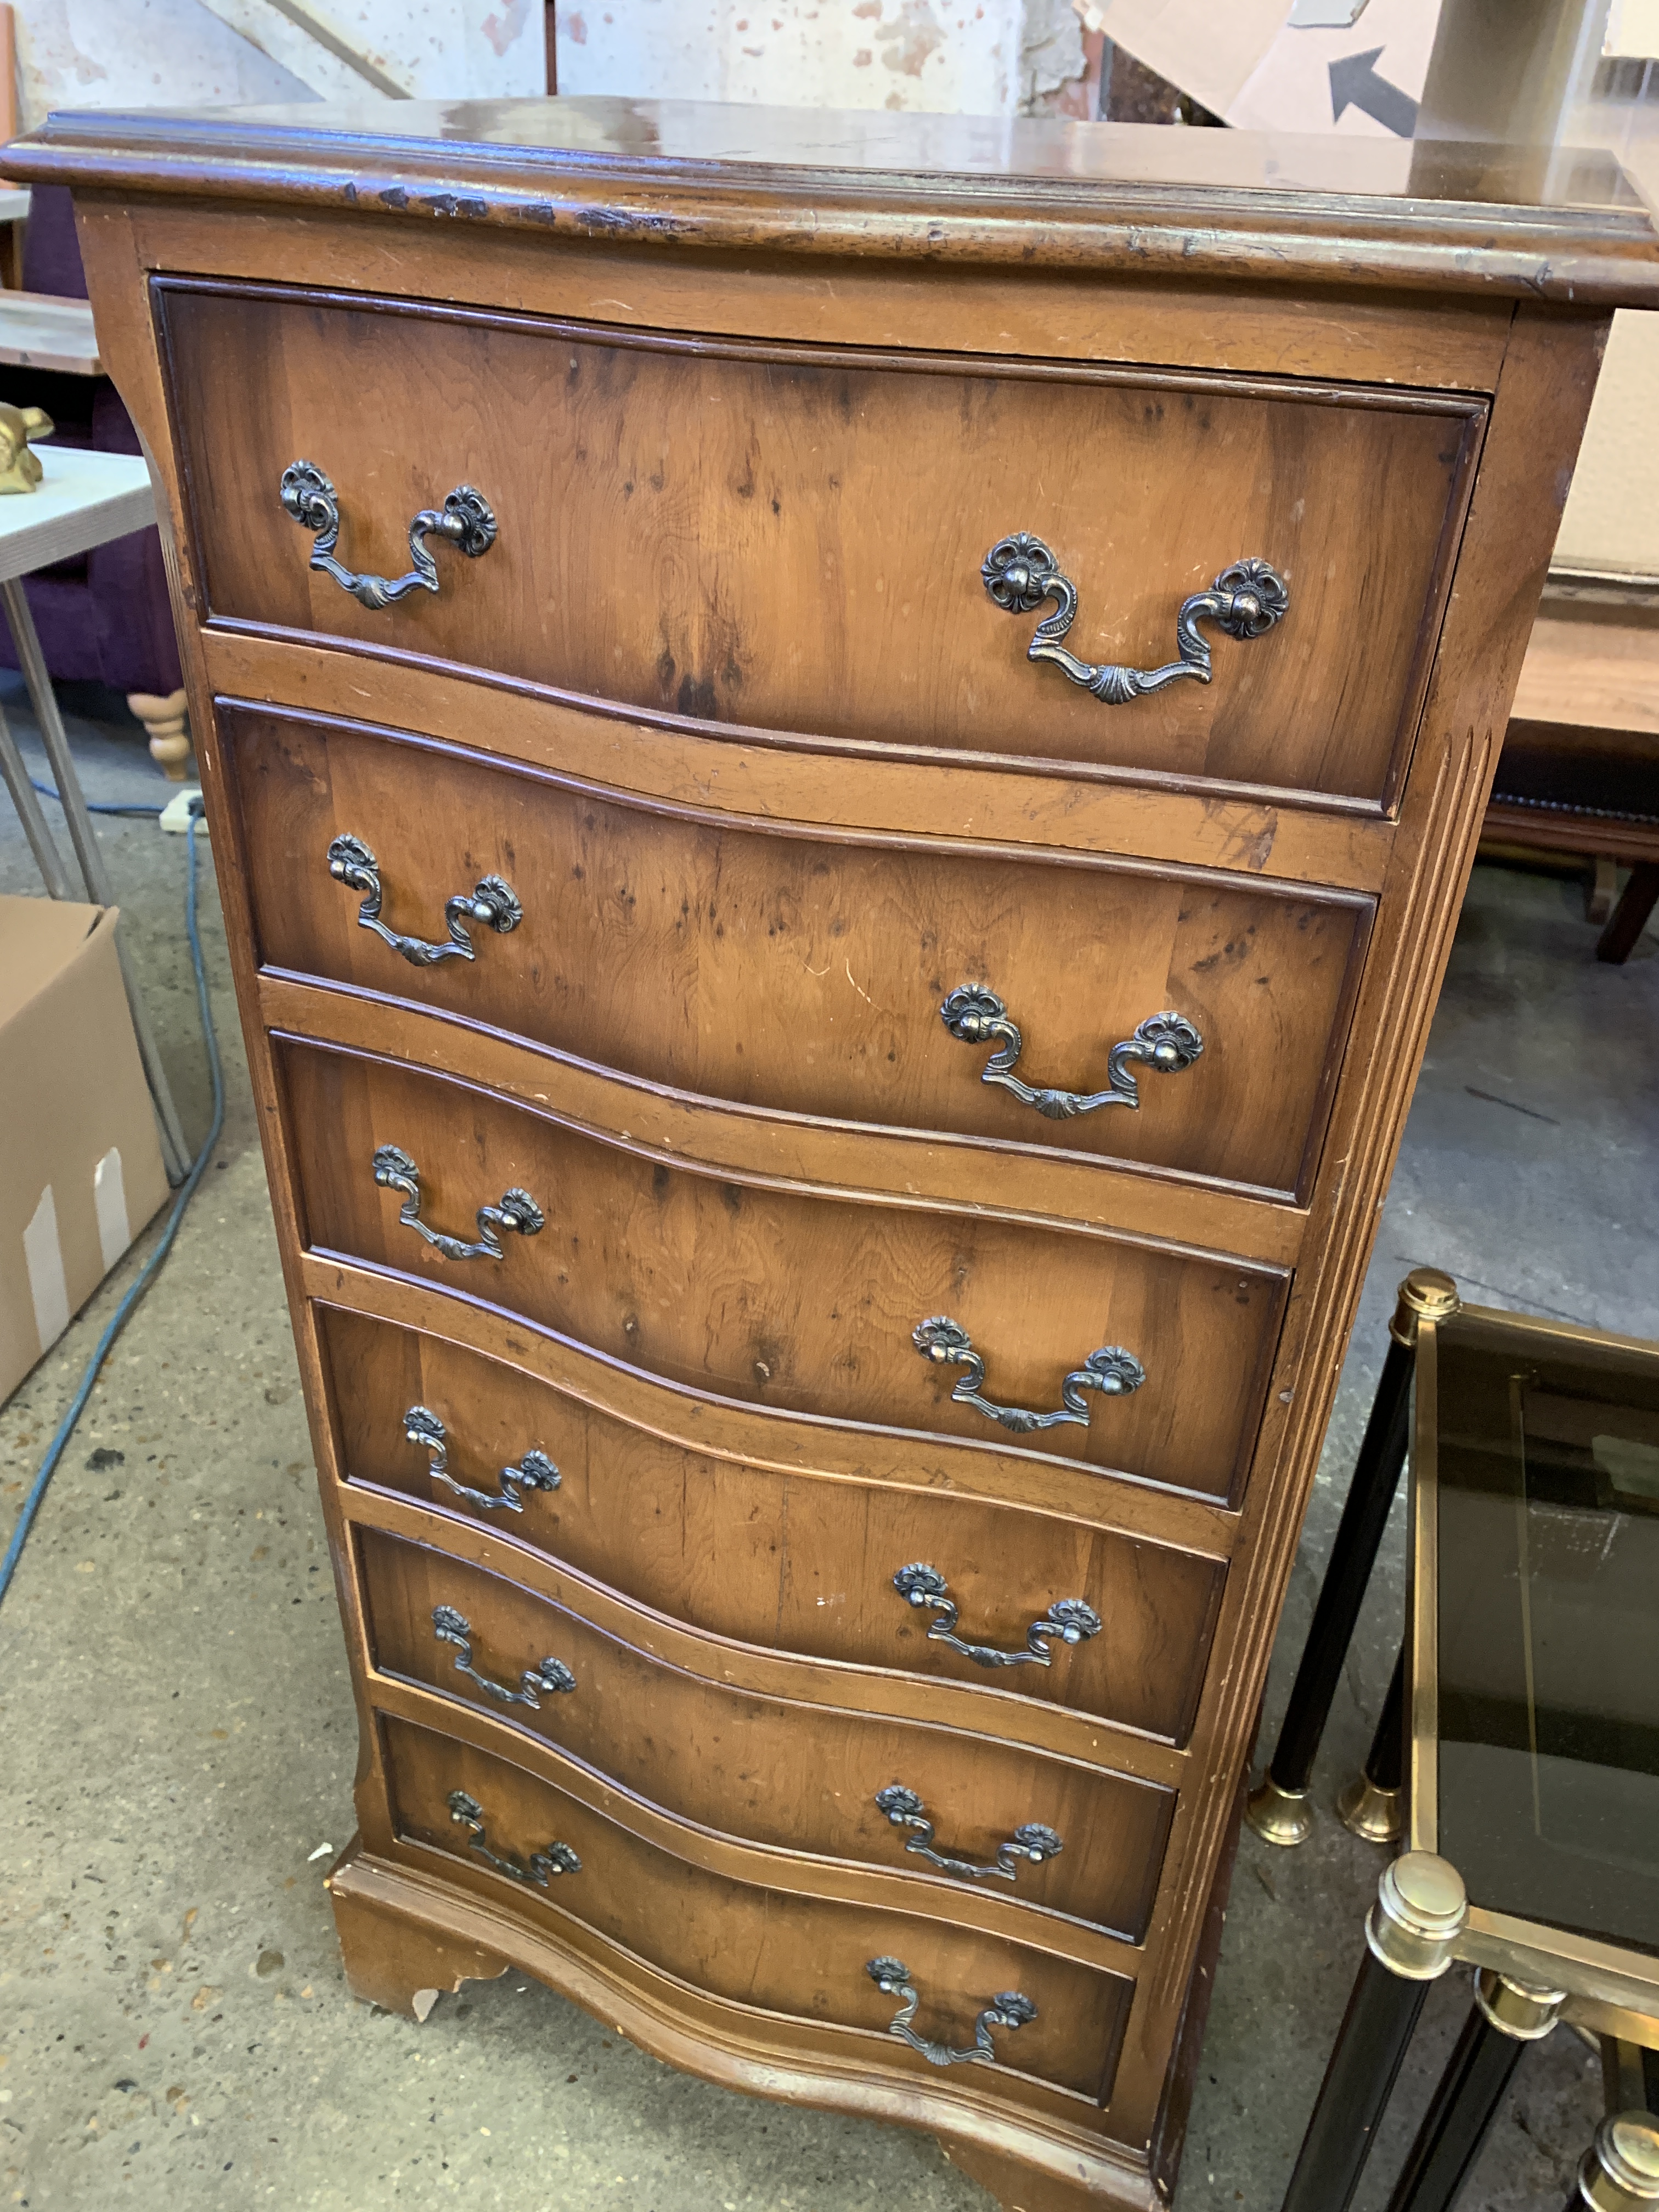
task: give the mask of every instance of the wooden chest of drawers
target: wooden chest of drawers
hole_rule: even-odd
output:
[[[103,350],[156,459],[219,871],[362,1722],[358,1834],[331,1883],[352,1986],[404,2010],[510,1962],[717,2081],[927,2126],[1010,2206],[1154,2205],[1171,2193],[1266,1662],[1347,1332],[1612,308],[1659,290],[1653,228],[1612,168],[1584,159],[1559,191],[1505,155],[1145,131],[556,103],[190,118],[63,117],[12,157],[13,174],[74,183]]]

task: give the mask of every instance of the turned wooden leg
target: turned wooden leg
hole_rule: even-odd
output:
[[[425,2021],[441,1994],[456,1991],[464,1979],[496,1979],[507,1971],[508,1961],[499,1954],[434,1928],[331,1881],[331,1893],[348,1984],[355,1997],[418,2021]]]
[[[186,692],[181,688],[164,696],[138,692],[128,695],[127,705],[146,728],[151,753],[169,780],[185,782],[191,749],[186,726]]]

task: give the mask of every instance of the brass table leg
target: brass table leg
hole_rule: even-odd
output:
[[[1338,1814],[1350,1832],[1364,1840],[1386,1844],[1398,1840],[1404,1832],[1404,1645],[1399,1653],[1363,1772],[1338,1796]]]
[[[1365,1928],[1365,1952],[1284,2202],[1283,2212],[1346,2212],[1359,2183],[1370,2149],[1431,1981],[1447,1971],[1468,1911],[1462,1881],[1449,1863],[1429,1853],[1406,1853],[1384,1870]]]
[[[1586,2154],[1563,2212],[1638,2212],[1659,2203],[1659,2118],[1638,2110],[1609,2117],[1601,2124],[1590,2150]]]
[[[1565,1992],[1537,1989],[1488,1970],[1475,1975],[1475,2001],[1390,2198],[1387,2212],[1449,2212],[1474,2165],[1527,2044],[1549,2035],[1559,2020]]]
[[[1300,1844],[1311,1831],[1312,1815],[1308,1796],[1310,1778],[1406,1458],[1409,1396],[1418,1322],[1424,1316],[1442,1319],[1458,1310],[1458,1292],[1451,1279],[1436,1269],[1417,1269],[1401,1284],[1389,1350],[1304,1649],[1266,1778],[1248,1802],[1246,1819],[1263,1840],[1283,1846]]]

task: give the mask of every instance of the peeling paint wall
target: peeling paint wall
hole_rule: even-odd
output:
[[[828,107],[1000,115],[1025,111],[1084,71],[1080,27],[1068,0],[562,0],[556,16],[558,78],[561,92]]]
[[[32,129],[53,108],[212,105],[309,98],[306,87],[208,12],[198,0],[15,0],[20,128]]]
[[[363,58],[373,74],[366,77],[307,35],[295,13],[264,0],[15,0],[20,128],[33,128],[51,109],[122,106],[187,107],[364,95],[378,88],[419,97],[502,98],[543,93],[546,85],[545,8],[537,0],[305,0],[304,12],[325,24],[337,44]]]

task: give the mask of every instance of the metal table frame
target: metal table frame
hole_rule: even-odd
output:
[[[40,455],[48,474],[39,491],[0,499],[0,608],[12,635],[64,815],[73,853],[88,901],[106,908],[117,903],[81,787],[21,579],[28,572],[147,526],[155,519],[147,464],[136,457],[46,447]],[[170,1181],[181,1182],[191,1164],[190,1151],[118,928],[117,953]],[[67,901],[77,896],[15,741],[0,711],[0,768],[50,896]]]

